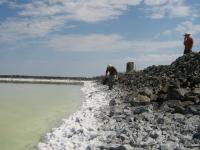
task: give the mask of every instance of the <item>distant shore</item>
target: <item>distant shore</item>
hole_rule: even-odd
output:
[[[93,80],[95,78],[79,77],[68,77],[52,76],[33,76],[17,75],[0,75],[0,83],[23,83],[40,84],[67,84],[80,85],[84,84],[84,80],[85,81]]]

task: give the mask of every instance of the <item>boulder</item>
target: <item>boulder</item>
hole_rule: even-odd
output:
[[[198,97],[199,96],[194,93],[190,92],[191,93],[187,93],[184,98],[184,101],[191,101],[197,104],[200,102],[200,98]]]
[[[190,101],[182,101],[181,104],[182,107],[191,106],[189,105],[194,105],[194,102]]]
[[[154,94],[153,93],[152,89],[148,88],[149,87],[144,87],[140,92],[139,90],[139,94],[146,96],[150,98],[152,98],[150,97]]]
[[[193,136],[193,139],[199,139],[200,141],[200,131],[199,133],[195,133]]]
[[[157,121],[158,124],[164,124],[164,118],[158,118]]]
[[[150,98],[148,96],[142,95],[139,94],[135,99],[136,102],[150,102]]]
[[[116,103],[115,99],[113,99],[109,102],[109,106],[115,106],[116,104]]]
[[[187,112],[192,114],[196,115],[200,114],[200,113],[196,108],[192,106],[188,106],[187,108]]]
[[[173,113],[186,114],[187,112],[185,108],[181,106],[175,106],[173,107],[174,109]]]
[[[108,150],[125,150],[127,149],[123,146],[120,146],[116,147],[109,147]]]
[[[149,112],[148,111],[145,107],[142,106],[137,108],[132,112],[135,114],[140,114],[145,112]]]
[[[163,134],[162,133],[161,131],[152,131],[149,136],[154,139],[156,139]]]
[[[175,89],[177,88],[170,88],[168,89],[167,98],[169,100],[183,100],[186,93],[188,93],[188,90],[183,88]]]
[[[200,95],[200,88],[194,88],[192,91],[192,93],[199,95]]]

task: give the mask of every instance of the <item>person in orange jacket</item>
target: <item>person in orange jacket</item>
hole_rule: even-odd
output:
[[[185,33],[184,36],[184,43],[185,49],[184,50],[184,54],[187,54],[192,52],[193,42],[194,44],[193,39],[194,38],[192,38],[190,33]]]

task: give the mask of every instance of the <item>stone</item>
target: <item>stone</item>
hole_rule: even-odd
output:
[[[109,106],[115,106],[116,104],[116,103],[115,99],[113,99],[109,102]]]
[[[168,90],[168,85],[163,86],[162,89],[158,92],[166,94]]]
[[[142,95],[139,94],[136,98],[136,101],[139,102],[150,102],[150,98],[148,96]]]
[[[88,146],[87,145],[86,150],[92,150],[90,146]]]
[[[194,88],[192,91],[192,93],[200,95],[200,88]]]
[[[174,80],[176,81],[170,81],[169,89],[170,88],[180,88],[180,81],[178,80]]]
[[[146,87],[142,89],[139,93],[140,94],[148,97],[151,98],[151,97],[153,94],[153,93],[152,89]]]
[[[75,122],[76,122],[80,123],[80,119],[77,117],[76,116]]]
[[[173,108],[173,107],[177,106],[181,106],[181,101],[179,100],[169,100],[165,102],[164,101],[163,105],[168,105],[168,106]]]
[[[194,102],[190,101],[183,101],[182,103],[181,101],[181,106],[186,107],[187,106],[194,105]]]
[[[119,135],[116,137],[122,140],[120,141],[124,141],[126,139],[126,135],[122,134],[120,135]]]
[[[147,112],[149,111],[145,108],[141,106],[141,107],[136,108],[133,112],[135,114],[140,114],[146,112]]]
[[[198,112],[198,110],[193,106],[188,106],[187,108],[187,112],[192,114],[196,115],[200,114],[200,112]]]
[[[183,100],[186,93],[188,93],[188,91],[187,90],[182,88],[178,89],[172,88],[173,89],[169,89],[167,95],[167,99],[170,100]]]
[[[110,117],[114,116],[115,113],[114,110],[110,110],[109,114],[107,115]]]
[[[157,101],[163,101],[167,100],[167,94],[161,93],[159,93],[157,97]]]
[[[179,150],[179,148],[177,147],[179,147],[177,143],[169,142],[168,141],[164,144],[161,144],[159,149],[162,150]]]
[[[197,104],[200,102],[200,100],[198,96],[196,95],[186,95],[184,98],[184,100],[189,101],[191,101]],[[191,92],[191,94],[192,94],[192,93]]]
[[[154,139],[156,139],[163,133],[160,131],[152,131],[149,136]]]
[[[176,106],[172,107],[174,108],[173,114],[174,113],[186,114],[187,113],[185,108],[181,106]]]
[[[109,147],[108,150],[128,150],[123,146],[119,146],[117,147]]]
[[[150,121],[154,120],[154,115],[150,113],[146,112],[143,113],[144,118],[146,121]]]
[[[164,124],[164,119],[162,118],[158,118],[157,121],[158,124]]]
[[[195,133],[192,138],[195,139],[199,139],[200,141],[200,131],[199,133]]]
[[[185,117],[184,115],[177,113],[176,114],[175,113],[173,117],[174,119],[174,120],[180,123],[182,123],[184,121]]]

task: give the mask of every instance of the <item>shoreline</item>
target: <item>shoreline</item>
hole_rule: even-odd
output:
[[[112,90],[108,90],[108,87],[103,85],[99,82],[86,82],[83,89],[86,95],[85,99],[80,110],[67,119],[64,119],[60,127],[53,129],[52,132],[48,133],[44,142],[38,144],[39,150],[71,149],[69,150],[122,150],[145,149],[159,149],[164,150],[171,149],[198,150],[200,147],[200,79],[199,75],[200,73],[200,53],[195,54],[191,54],[180,57],[169,66],[151,66],[141,71],[130,74],[122,74]]]
[[[43,141],[41,141],[38,145],[38,149],[41,150],[67,149],[80,150],[84,150],[91,146],[94,147],[103,145],[104,144],[100,142],[99,138],[104,136],[104,132],[99,132],[99,131],[101,124],[98,119],[98,117],[101,117],[100,113],[102,108],[105,106],[108,106],[109,102],[106,98],[106,93],[104,89],[106,87],[96,83],[93,81],[84,81],[84,87],[80,90],[82,90],[85,96],[80,109],[78,111],[71,115],[67,118],[62,120],[60,125],[57,127],[52,129],[52,131],[46,134]]]
[[[76,79],[78,80],[66,79],[45,79],[29,78],[0,78],[0,83],[20,83],[27,84],[25,83],[30,84],[63,84],[82,85],[84,84],[84,80],[80,80]]]

